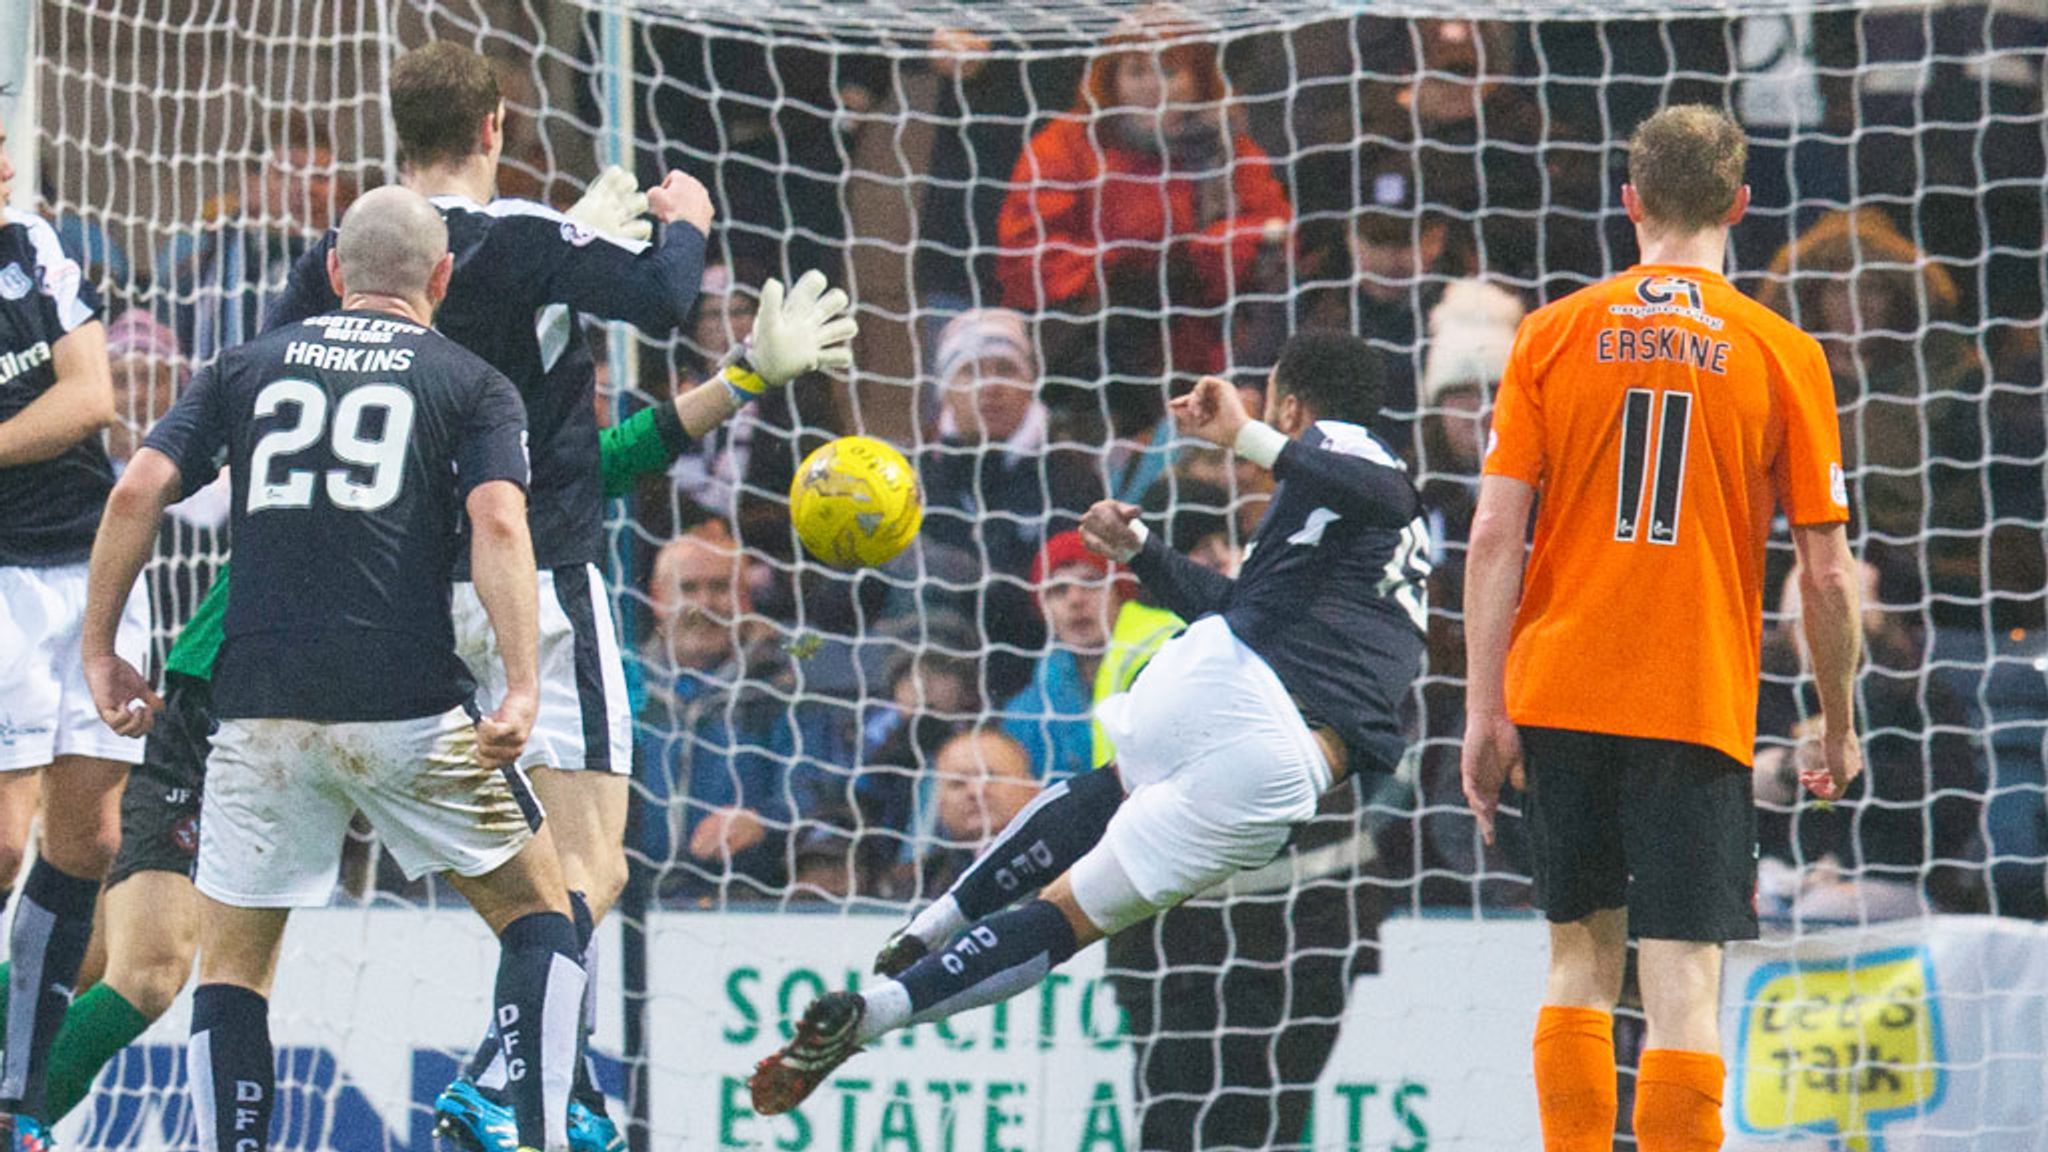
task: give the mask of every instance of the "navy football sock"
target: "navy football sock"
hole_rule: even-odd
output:
[[[1052,904],[1036,899],[969,928],[945,949],[924,957],[897,978],[864,995],[868,1008],[861,1027],[862,1043],[894,1028],[950,1016],[1007,999],[1035,985],[1077,951],[1077,936],[1063,914]]]
[[[574,1083],[571,1097],[594,1111],[603,1111],[606,1099],[596,1086],[593,1068],[588,1052],[595,1025],[598,952],[594,918],[583,892],[571,890],[569,894],[582,964],[586,977],[585,990],[580,1018]]]
[[[267,1025],[267,999],[254,991],[234,984],[203,984],[194,990],[188,1056],[188,1071],[201,1152],[262,1152],[268,1146],[275,1093],[274,1055]]]
[[[49,1050],[73,998],[73,989],[90,937],[99,880],[68,875],[40,857],[29,872],[10,934],[10,982],[3,1055],[0,1059],[0,1110],[43,1120],[45,1080]]]
[[[505,1088],[516,1118],[521,1146],[536,1149],[559,1149],[566,1146],[566,1112],[577,1059],[576,1045],[583,998],[584,975],[579,963],[575,927],[569,918],[558,913],[532,913],[509,924],[500,935],[501,955],[496,984],[495,1017],[504,1055]]]
[[[938,947],[963,927],[1000,911],[1059,876],[1096,845],[1125,796],[1117,770],[1111,765],[1050,785],[1019,812],[942,897],[916,917],[908,930],[929,946]]]

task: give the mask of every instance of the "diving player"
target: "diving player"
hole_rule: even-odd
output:
[[[1132,505],[1102,501],[1089,510],[1081,529],[1095,550],[1128,564],[1167,607],[1194,624],[1163,647],[1126,693],[1103,702],[1097,716],[1119,753],[1116,763],[1051,788],[1016,818],[947,895],[890,942],[877,966],[900,974],[866,991],[830,993],[809,1005],[790,1044],[761,1062],[749,1083],[755,1110],[771,1115],[793,1109],[861,1046],[892,1030],[1003,1000],[1035,984],[1082,947],[1187,899],[1241,870],[1270,862],[1326,790],[1350,771],[1391,771],[1404,749],[1397,712],[1421,667],[1428,547],[1419,498],[1402,462],[1366,429],[1381,402],[1372,349],[1351,335],[1308,333],[1291,339],[1268,385],[1272,424],[1249,419],[1236,387],[1211,376],[1171,405],[1178,429],[1273,471],[1279,484],[1236,580],[1193,563],[1148,534]],[[1002,911],[1013,899],[1043,890],[1016,910]]]

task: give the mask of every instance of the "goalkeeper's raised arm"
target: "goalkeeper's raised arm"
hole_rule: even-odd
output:
[[[851,301],[843,290],[828,287],[824,275],[814,270],[806,273],[788,290],[772,278],[763,286],[761,310],[753,334],[741,352],[712,377],[675,396],[674,400],[647,408],[601,434],[605,496],[624,495],[639,476],[663,471],[693,443],[732,417],[747,402],[809,371],[846,369],[852,364],[850,343],[859,330],[850,313]]]

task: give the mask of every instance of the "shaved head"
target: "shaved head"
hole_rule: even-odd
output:
[[[426,298],[438,264],[448,252],[447,229],[438,212],[424,197],[402,186],[390,185],[370,191],[356,200],[343,217],[335,247],[337,274],[342,286],[339,294],[366,293],[411,300]]]

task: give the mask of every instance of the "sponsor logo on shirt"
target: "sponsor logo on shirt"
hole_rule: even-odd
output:
[[[1635,318],[1669,315],[1683,317],[1718,332],[1724,325],[1724,320],[1705,311],[1702,291],[1697,280],[1682,277],[1646,276],[1636,284],[1636,303],[1609,305],[1609,314]]]
[[[39,341],[20,351],[0,353],[0,384],[4,384],[51,361],[51,349],[48,341]]]
[[[587,245],[597,237],[597,232],[573,220],[564,220],[560,227],[562,239],[573,246],[580,247]]]
[[[34,281],[19,264],[9,264],[5,269],[0,269],[0,297],[9,300],[20,300],[34,290]]]
[[[1839,462],[1829,464],[1830,493],[1833,502],[1839,506],[1846,508],[1848,504],[1848,498],[1844,471]]]

